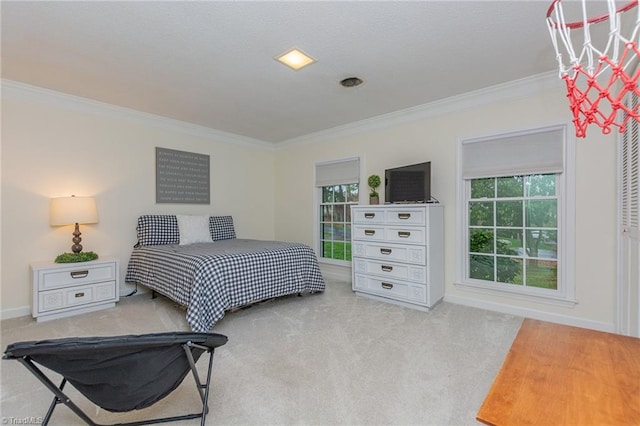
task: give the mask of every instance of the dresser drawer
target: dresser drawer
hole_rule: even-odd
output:
[[[92,283],[115,280],[116,268],[114,263],[108,263],[97,265],[88,263],[84,265],[77,265],[56,269],[47,269],[38,271],[38,276],[37,281],[39,284],[39,290],[46,290]]]
[[[386,228],[382,226],[352,226],[352,238],[354,239],[366,241],[368,240],[373,241],[386,241]]]
[[[426,210],[421,208],[413,209],[409,208],[407,209],[399,210],[393,209],[385,210],[385,223],[388,224],[395,225],[399,224],[404,225],[409,225],[424,226],[426,223]]]
[[[83,305],[88,305],[95,302],[116,301],[116,281],[104,283],[64,288],[39,292],[38,296],[39,300],[39,312],[45,312]]]
[[[353,223],[362,224],[384,224],[386,216],[385,210],[379,209],[372,210],[362,209],[352,209],[352,219]]]
[[[418,264],[422,265],[426,265],[426,250],[424,246],[417,246],[393,244],[354,242],[352,248],[354,257],[364,257],[372,259],[378,259]]]
[[[426,305],[426,286],[422,285],[403,282],[396,280],[387,280],[360,274],[355,274],[354,279],[354,291],[361,291],[381,296],[399,300],[404,300],[422,305]]]
[[[355,269],[355,273],[375,275],[382,276],[386,278],[403,280],[424,283],[426,279],[426,267],[414,265],[390,262],[381,262],[358,258],[353,258],[353,266]]]
[[[386,227],[385,230],[386,239],[388,242],[406,244],[415,244],[424,245],[426,242],[426,231],[424,227]]]

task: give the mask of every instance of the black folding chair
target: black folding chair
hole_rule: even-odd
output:
[[[93,403],[111,412],[124,412],[149,407],[168,395],[180,385],[188,373],[192,372],[202,403],[202,412],[119,424],[130,426],[199,418],[204,426],[208,409],[208,400],[214,349],[225,344],[228,338],[224,335],[213,333],[172,332],[141,335],[133,335],[106,337],[83,337],[13,343],[6,348],[3,359],[17,359],[55,395],[43,420],[44,426],[48,423],[57,405],[64,404],[89,425],[101,426],[88,417],[63,391],[67,381]],[[206,382],[202,384],[196,369],[196,362],[205,351],[209,354],[209,361]],[[62,375],[62,382],[58,387],[46,376],[36,363]]]

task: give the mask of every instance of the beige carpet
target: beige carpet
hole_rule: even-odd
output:
[[[522,318],[444,303],[427,313],[372,300],[352,294],[349,283],[328,280],[325,294],[283,298],[229,314],[214,327],[213,331],[227,335],[230,341],[215,352],[208,425],[474,425],[476,414],[520,326]],[[147,293],[121,299],[116,308],[38,324],[29,317],[1,321],[2,351],[11,342],[75,336],[134,334],[188,329],[183,310],[164,298],[152,299]],[[32,424],[45,414],[52,396],[18,361],[1,361],[0,416],[3,424],[16,424],[30,419]],[[70,397],[98,423],[124,422],[197,411],[198,398],[191,376],[179,388],[159,403],[142,411],[115,414],[100,410],[68,386]],[[59,405],[50,424],[74,425],[83,423],[66,407]],[[204,358],[198,362],[199,371],[206,375],[206,362]],[[174,423],[185,425],[199,425],[199,419]]]

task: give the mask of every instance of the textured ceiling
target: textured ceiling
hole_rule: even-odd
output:
[[[555,69],[554,55],[545,23],[548,1],[463,1],[235,2],[52,2],[2,1],[2,77],[8,79],[180,120],[262,141],[280,142],[350,123]],[[272,59],[294,46],[306,51],[319,62],[295,72]],[[340,79],[358,75],[365,83],[349,90],[338,85]]]

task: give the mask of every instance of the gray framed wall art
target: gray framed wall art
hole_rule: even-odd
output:
[[[156,147],[156,203],[161,204],[210,204],[210,159],[209,155]]]

